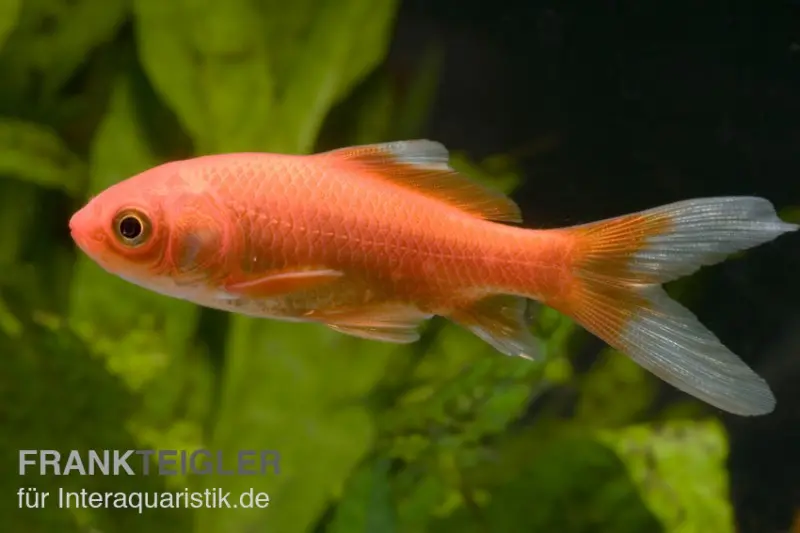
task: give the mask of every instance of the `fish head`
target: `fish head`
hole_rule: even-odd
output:
[[[111,186],[94,197],[70,218],[69,227],[73,240],[80,249],[104,270],[134,284],[165,295],[188,299],[197,289],[198,284],[205,281],[216,271],[225,249],[226,227],[219,215],[219,208],[208,193],[175,164],[167,164],[149,170]]]

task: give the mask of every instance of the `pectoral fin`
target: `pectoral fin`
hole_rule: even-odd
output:
[[[224,286],[224,291],[232,295],[253,298],[266,298],[277,297],[297,292],[314,289],[341,279],[344,274],[339,271],[326,269],[275,273],[246,281],[229,283]]]
[[[329,328],[340,333],[364,339],[380,341],[401,344],[407,344],[416,342],[420,337],[419,333],[416,328],[403,327],[391,328],[369,327],[341,326],[340,325],[328,324]]]
[[[322,315],[319,319],[326,323],[333,330],[356,337],[387,342],[400,343],[413,343],[420,338],[418,329],[422,322],[432,316],[422,312],[412,306],[401,304],[384,304],[345,311],[332,311]]]

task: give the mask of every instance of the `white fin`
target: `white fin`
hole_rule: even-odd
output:
[[[767,382],[747,366],[740,358],[725,347],[715,335],[702,325],[693,313],[668,296],[660,286],[638,289],[639,294],[647,298],[649,305],[641,308],[620,338],[620,343],[626,354],[643,367],[674,386],[725,411],[741,415],[758,415],[770,413],[775,408],[775,399]]]
[[[785,233],[797,230],[799,226],[781,221],[770,201],[757,197],[720,197],[683,201],[645,211],[641,215],[666,215],[672,220],[672,227],[668,233],[648,237],[646,248],[634,255],[633,272],[654,274],[661,283],[671,281],[694,272],[702,266],[713,265],[726,259],[730,254],[748,249],[773,240]]]
[[[774,409],[775,399],[767,383],[731,352],[685,308],[667,296],[660,285],[722,260],[731,253],[752,248],[798,228],[779,219],[771,202],[757,197],[722,197],[684,201],[634,214],[557,231],[573,232],[580,254],[572,265],[577,284],[568,300],[547,302],[575,319],[587,329],[672,385],[721,409],[740,415],[757,415],[769,413]]]

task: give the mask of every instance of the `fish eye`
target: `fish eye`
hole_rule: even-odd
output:
[[[115,233],[119,240],[125,245],[134,247],[143,244],[149,236],[150,228],[150,224],[148,219],[143,213],[133,210],[126,210],[115,216],[114,229]]]

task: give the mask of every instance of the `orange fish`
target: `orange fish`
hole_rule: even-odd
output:
[[[108,272],[153,291],[206,306],[257,317],[316,322],[348,335],[396,343],[417,341],[419,324],[437,314],[467,329],[506,355],[538,358],[538,343],[528,328],[526,305],[532,299],[558,310],[675,387],[733,414],[756,415],[771,412],[776,402],[767,384],[683,307],[669,298],[660,285],[799,228],[780,220],[770,202],[758,197],[722,197],[689,200],[593,223],[551,230],[522,229],[520,211],[513,201],[456,173],[449,165],[448,149],[435,141],[417,140],[340,149],[311,155],[244,153],[206,156],[163,164],[106,189],[72,217],[69,228],[77,245]]]

